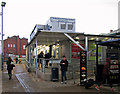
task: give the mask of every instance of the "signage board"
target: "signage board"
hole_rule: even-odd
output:
[[[72,54],[71,58],[80,59],[80,51],[82,51],[82,49],[77,45],[73,43],[71,45],[71,56]],[[80,44],[83,48],[84,48],[84,44]]]
[[[84,83],[87,79],[87,52],[85,51],[80,51],[80,85],[84,85]]]
[[[75,19],[65,18],[52,17],[50,18],[51,22],[64,22],[75,23]]]

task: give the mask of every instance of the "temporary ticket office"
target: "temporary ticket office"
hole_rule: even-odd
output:
[[[38,25],[40,24],[35,25],[35,26],[31,34],[30,35],[30,41],[26,47],[27,50],[26,51],[27,55],[26,56],[28,64],[28,67],[34,67],[36,71],[38,55],[42,50],[44,54],[49,53],[52,59],[53,63],[60,63],[60,61],[63,55],[65,55],[69,62],[70,64],[71,62],[72,57],[74,61],[75,58],[75,60],[74,62],[78,62],[79,65],[80,60],[79,62],[79,58],[78,61],[76,59],[77,58],[81,57],[80,56],[80,51],[82,50],[86,50],[85,47],[84,42],[83,40],[80,44],[77,40],[79,39],[84,40],[84,33],[75,32],[75,19],[64,18],[60,18],[52,17],[47,21],[47,24],[45,25]],[[32,63],[34,62],[35,64]]]
[[[96,48],[95,41],[107,40],[113,37],[114,36],[104,35],[93,35],[76,32],[75,31],[75,19],[63,18],[49,17],[51,18],[47,21],[46,25],[41,25],[37,24],[34,28],[30,35],[30,42],[27,44],[26,49],[26,53],[27,67],[32,70],[29,71],[34,71],[38,75],[40,74],[40,76],[44,74],[41,74],[42,72],[46,73],[51,71],[43,71],[44,70],[44,68],[41,73],[40,71],[37,65],[38,65],[38,55],[42,50],[44,54],[49,53],[50,53],[51,59],[50,57],[50,62],[54,63],[58,63],[58,66],[63,55],[65,55],[69,62],[69,65],[71,65],[68,72],[69,76],[69,78],[73,78],[78,76],[79,79],[80,75],[80,51],[85,50],[83,51],[87,51],[87,58],[89,61],[89,63],[87,65],[89,69],[90,67],[93,74],[93,70],[95,63],[96,57],[95,50]],[[98,58],[102,60],[103,58],[105,61],[106,55],[104,46],[103,48],[99,47],[98,51],[100,51],[99,55],[98,53]],[[44,80],[50,80],[50,76],[49,74],[49,78],[47,74],[47,76],[42,76]],[[94,61],[94,65],[93,63]],[[76,73],[75,71],[76,69]]]

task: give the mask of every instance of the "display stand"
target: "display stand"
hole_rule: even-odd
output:
[[[84,84],[87,79],[87,52],[85,51],[80,51],[80,85],[84,85]]]

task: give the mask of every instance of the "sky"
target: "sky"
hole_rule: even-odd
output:
[[[120,0],[2,0],[2,1],[6,2],[6,6],[4,8],[4,32],[5,35],[4,38],[5,39],[9,36],[19,35],[21,38],[24,37],[29,39],[30,38],[30,34],[36,24],[46,24],[47,20],[51,17],[73,18],[77,19],[76,20],[76,32],[83,32],[87,34],[94,34],[109,33],[111,29],[114,30],[118,29],[118,1]],[[1,28],[1,23],[0,25]],[[0,21],[1,22],[1,18]]]

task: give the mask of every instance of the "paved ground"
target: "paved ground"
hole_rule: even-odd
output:
[[[91,92],[103,94],[109,94],[110,92],[111,91],[107,88],[101,88],[101,90],[100,91],[96,91],[96,88],[95,90],[94,86],[89,89],[86,89],[82,86],[78,86],[75,84],[72,83],[74,82],[70,80],[69,79],[68,84],[61,84],[60,81],[58,82],[44,81],[39,78],[35,77],[35,75],[27,72],[25,68],[24,64],[16,64],[16,68],[15,66],[13,73],[13,77],[12,80],[9,80],[8,77],[6,69],[5,71],[6,67],[5,65],[5,68],[2,74],[3,75],[2,84],[2,91],[4,92],[3,94],[6,92],[13,92],[11,93],[16,92],[82,92],[80,93],[85,92],[87,93]]]
[[[2,72],[0,70],[0,94],[2,93]]]

